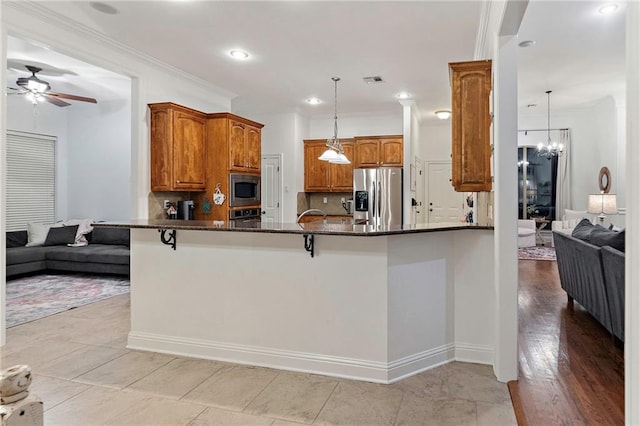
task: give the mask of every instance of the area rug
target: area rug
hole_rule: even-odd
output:
[[[81,274],[44,274],[8,280],[6,284],[6,315],[7,327],[11,327],[91,303],[111,297],[129,292],[129,279],[124,277]]]
[[[534,247],[518,248],[518,260],[539,260],[554,261],[556,260],[555,251],[554,247],[538,246]]]

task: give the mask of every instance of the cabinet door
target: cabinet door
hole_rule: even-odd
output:
[[[402,138],[391,138],[387,139],[380,139],[380,166],[396,166],[401,167],[403,164],[403,143]]]
[[[261,130],[251,126],[247,126],[246,133],[246,147],[245,152],[247,163],[247,170],[254,172],[259,172],[261,168]]]
[[[326,147],[324,142],[305,142],[304,149],[304,160],[305,192],[326,192],[330,191],[330,179],[329,175],[330,171],[330,163],[317,159],[325,151]]]
[[[205,183],[205,119],[179,111],[173,111],[173,169],[174,189],[179,190],[183,189],[187,190],[200,189],[204,189]]]
[[[230,170],[240,171],[244,171],[246,167],[246,159],[245,150],[246,146],[245,141],[245,134],[246,128],[244,124],[231,120],[229,122],[229,164]]]
[[[151,191],[171,191],[173,188],[172,175],[172,144],[171,113],[166,109],[156,110],[152,109],[150,122],[151,126],[150,151],[150,179]]]
[[[490,159],[491,153],[490,130],[490,122],[491,61],[485,60],[450,64],[452,75],[451,82],[452,92],[452,183],[457,192],[470,191],[491,191],[492,184],[491,179]]]
[[[351,192],[353,189],[353,173],[354,153],[354,142],[341,142],[344,149],[345,156],[351,161],[351,164],[330,164],[331,190],[335,192]]]
[[[376,139],[358,139],[355,143],[355,155],[356,161],[355,168],[378,167],[379,163],[379,141]]]

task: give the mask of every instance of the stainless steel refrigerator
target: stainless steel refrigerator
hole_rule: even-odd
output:
[[[354,169],[354,190],[353,194],[354,210],[354,219],[356,223],[364,223],[376,226],[402,225],[402,168],[383,167],[370,169]]]

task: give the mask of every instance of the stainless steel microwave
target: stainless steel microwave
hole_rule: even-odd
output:
[[[229,181],[229,192],[230,196],[229,203],[229,207],[248,206],[259,206],[261,202],[260,191],[260,176],[237,173],[231,173]]]

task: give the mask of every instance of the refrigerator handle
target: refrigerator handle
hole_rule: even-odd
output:
[[[374,181],[372,182],[373,188],[372,194],[373,198],[371,206],[372,204],[372,206],[370,210],[372,217],[367,219],[372,220],[377,217],[378,212],[376,211],[377,205],[377,199],[376,182]]]
[[[381,220],[381,200],[382,202],[381,189],[382,186],[379,181],[378,186],[378,193],[376,197],[377,205],[377,212],[376,214],[379,220]]]

